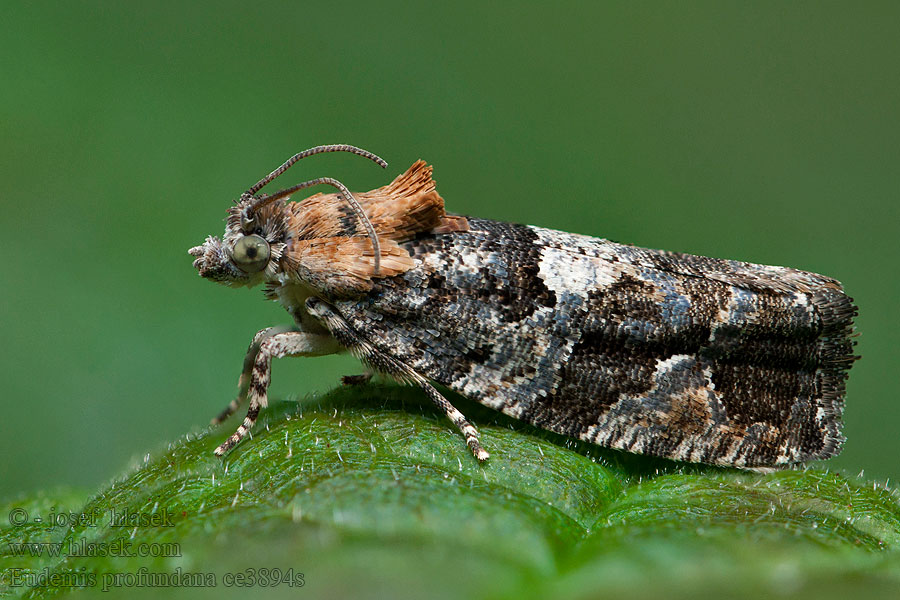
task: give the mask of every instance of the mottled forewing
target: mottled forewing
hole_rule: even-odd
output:
[[[624,246],[604,240],[527,226],[471,219],[469,232],[422,236],[403,245],[419,264],[401,276],[387,279],[362,300],[336,302],[336,307],[362,336],[422,374],[470,398],[539,427],[606,446],[681,460],[747,467],[776,466],[835,455],[840,449],[844,380],[853,358],[850,337],[855,309],[835,280],[801,271]]]

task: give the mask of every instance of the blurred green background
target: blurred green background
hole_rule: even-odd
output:
[[[208,4],[75,2],[48,4],[6,2],[0,20],[0,179],[2,183],[0,333],[5,380],[0,458],[0,497],[61,484],[95,487],[144,454],[189,431],[198,432],[232,398],[244,350],[257,329],[289,321],[286,313],[254,291],[230,290],[199,279],[186,249],[223,230],[224,209],[246,188],[294,152],[322,143],[353,143],[374,151],[391,162],[388,174],[358,157],[332,155],[303,161],[281,183],[329,175],[360,191],[382,185],[420,156],[434,165],[438,188],[453,212],[546,226],[652,247],[797,267],[836,276],[860,305],[858,352],[863,355],[848,381],[845,451],[829,466],[881,479],[900,477],[900,403],[896,402],[898,280],[900,93],[898,3],[762,3],[328,3],[220,2]],[[322,393],[361,368],[349,357],[276,362],[272,398]]]

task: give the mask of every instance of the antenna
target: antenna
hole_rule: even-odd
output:
[[[297,153],[268,175],[256,183],[241,196],[242,200],[250,200],[249,204],[242,210],[241,225],[243,229],[253,221],[255,213],[261,208],[273,202],[290,195],[298,190],[321,184],[328,184],[338,189],[366,230],[372,243],[374,254],[374,274],[378,276],[380,269],[380,246],[375,229],[359,203],[348,189],[340,182],[335,179],[328,177],[313,179],[279,191],[271,195],[255,196],[256,192],[282,174],[294,164],[304,158],[317,154],[331,152],[347,152],[367,158],[378,164],[383,168],[387,168],[387,162],[376,155],[363,149],[351,145],[341,144],[319,146]]]

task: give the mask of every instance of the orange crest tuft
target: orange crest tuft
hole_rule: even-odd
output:
[[[292,203],[285,207],[291,240],[284,253],[289,274],[331,296],[342,297],[358,295],[369,291],[373,285],[375,261],[371,240],[340,194],[315,194],[299,203]],[[365,193],[354,194],[374,227],[381,247],[379,278],[401,274],[415,266],[415,260],[398,244],[423,233],[438,231],[466,231],[467,225],[464,218],[445,215],[443,198],[436,191],[431,167],[420,159],[388,185]]]

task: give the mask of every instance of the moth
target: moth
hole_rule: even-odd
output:
[[[221,456],[248,434],[266,403],[272,358],[314,356],[349,351],[376,372],[421,388],[460,431],[478,461],[489,458],[476,429],[434,386],[440,384],[480,403],[538,427],[603,446],[678,460],[761,470],[830,457],[840,452],[846,375],[853,362],[855,305],[835,279],[794,269],[641,248],[543,228],[447,214],[428,165],[419,160],[385,187],[354,194],[335,178],[315,178],[269,195],[259,191],[301,159],[325,152],[350,152],[387,167],[378,156],[350,145],[328,145],[300,152],[247,190],[229,210],[223,238],[210,237],[189,251],[201,277],[234,287],[263,285],[266,297],[280,303],[294,319],[292,328],[266,328],[255,335],[245,358],[237,396],[212,423],[221,423],[249,399],[248,413],[239,428],[214,451]],[[332,185],[338,193],[316,194],[300,202],[288,201],[295,192],[319,184]]]

